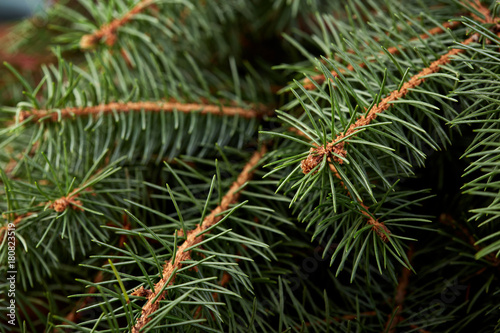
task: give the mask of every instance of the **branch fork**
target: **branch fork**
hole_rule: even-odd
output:
[[[66,209],[70,207],[75,210],[78,210],[83,211],[83,209],[78,206],[82,206],[82,202],[78,200],[75,200],[75,197],[67,196],[69,197],[63,197],[54,201],[49,207],[60,213],[61,212],[65,211]]]

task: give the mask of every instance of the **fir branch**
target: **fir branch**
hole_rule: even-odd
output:
[[[301,162],[301,167],[304,174],[308,174],[312,170],[322,161],[325,155],[343,165],[343,160],[335,156],[334,154],[344,157],[348,154],[345,148],[345,137],[350,136],[358,132],[360,127],[368,125],[376,118],[378,114],[390,108],[392,104],[391,103],[404,97],[413,89],[422,84],[425,80],[424,76],[439,72],[440,68],[450,62],[452,56],[465,52],[465,49],[453,48],[437,60],[431,63],[429,67],[425,68],[415,75],[398,90],[393,91],[370,110],[368,111],[366,116],[362,115],[343,133],[338,134],[336,138],[331,142],[327,143],[326,146],[320,146],[315,148],[311,148],[308,157]],[[460,44],[465,45],[478,41],[479,35],[475,33]]]
[[[129,102],[125,103],[119,102],[115,102],[95,106],[81,107],[70,107],[57,110],[51,110],[37,109],[21,111],[19,115],[19,121],[24,121],[29,118],[32,122],[43,121],[48,121],[57,122],[59,119],[90,115],[95,116],[102,114],[109,114],[115,112],[125,112],[138,111],[155,112],[166,111],[170,112],[177,111],[187,113],[198,111],[202,114],[208,114],[232,116],[237,116],[248,119],[261,117],[270,112],[264,108],[250,109],[246,109],[239,107],[224,106],[209,104],[183,103],[177,102],[149,101],[142,101],[140,102]]]
[[[77,188],[74,189],[67,195],[51,201],[42,202],[35,206],[37,208],[46,207],[52,209],[58,213],[61,213],[71,207],[74,210],[85,211],[83,204],[80,200],[76,199],[84,192],[91,192],[92,190],[89,184],[98,176],[102,174],[103,170],[104,169],[100,168],[82,184]],[[11,222],[16,226],[22,221],[26,218],[38,212],[38,210],[34,211],[29,211],[25,213],[20,215],[13,214],[3,214],[8,216],[6,217],[15,219]],[[6,226],[0,227],[0,238],[2,238],[3,232],[8,229],[8,225],[4,225]],[[95,193],[91,193],[91,195],[96,195]]]
[[[374,219],[369,213],[369,207],[362,202],[360,202],[360,206],[365,209],[359,209],[362,215],[364,215],[367,219],[367,223],[373,226],[373,230],[375,231],[382,241],[387,242],[389,239],[390,231],[384,223],[379,221],[378,219]],[[335,177],[339,179],[341,185],[346,191],[348,196],[351,197],[351,193],[348,190],[340,175],[333,164],[329,164],[330,169],[335,176]],[[309,139],[311,138],[308,135],[301,131],[293,127],[288,129],[291,131]],[[331,161],[330,157],[328,160]]]
[[[82,190],[81,188],[77,188],[68,195],[55,200],[41,203],[36,206],[39,207],[43,207],[47,206],[57,212],[60,213],[71,207],[72,209],[77,210],[84,211],[82,202],[80,200],[76,200],[80,194]],[[28,212],[23,214],[14,216],[14,220],[11,222],[16,226],[22,221],[26,218],[36,213],[37,212]],[[8,225],[0,227],[0,237],[3,243],[3,235],[4,231],[8,229]]]
[[[159,309],[159,302],[165,298],[165,292],[159,296],[160,291],[163,290],[166,283],[172,284],[175,279],[175,271],[183,266],[182,262],[191,259],[191,250],[185,251],[186,249],[195,245],[203,240],[205,234],[196,236],[221,220],[222,215],[218,215],[227,210],[230,206],[238,201],[240,194],[239,189],[252,178],[255,168],[262,158],[266,151],[266,146],[263,145],[259,151],[255,152],[227,193],[222,199],[220,205],[213,210],[203,221],[198,227],[193,230],[189,231],[186,239],[182,245],[178,247],[175,257],[165,264],[163,268],[162,278],[155,286],[154,291],[146,290],[142,287],[133,293],[135,295],[147,295],[148,300],[142,309],[142,313],[131,331],[133,333],[137,333],[151,320],[150,316]]]
[[[103,38],[108,46],[113,46],[115,43],[117,38],[116,34],[118,29],[126,24],[136,15],[143,12],[146,8],[154,4],[155,0],[141,0],[128,12],[120,18],[118,18],[109,23],[104,25],[97,30],[91,34],[83,35],[80,41],[80,48],[85,50],[86,49],[93,49]]]
[[[316,89],[316,85],[311,82],[311,79],[315,81],[320,84],[327,80],[323,74],[318,74],[310,78],[312,79],[307,78],[302,81],[302,85],[303,85],[305,89],[312,90]],[[442,28],[438,26],[433,28],[422,34],[417,37],[410,38],[410,41],[420,40],[419,39],[423,40],[428,38],[432,35],[436,35],[445,32]],[[462,23],[458,21],[454,21],[452,22],[445,22],[441,25],[446,29],[455,29]],[[400,47],[388,47],[387,52],[393,55],[400,53]],[[354,66],[351,64],[347,64],[347,71],[354,71]],[[366,67],[366,63],[362,62],[357,65],[361,68]],[[331,73],[333,77],[338,77],[339,73],[332,71]],[[385,54],[384,51],[380,51],[381,56]],[[341,73],[344,73],[346,71],[341,69]],[[376,60],[375,59],[369,60],[373,62]],[[354,52],[352,51],[346,51],[349,52]]]

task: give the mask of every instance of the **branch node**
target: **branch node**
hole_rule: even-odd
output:
[[[342,142],[338,143],[338,141],[344,136],[339,136],[337,140],[327,144],[326,150],[324,146],[319,146],[315,148],[311,148],[308,157],[301,162],[301,167],[304,174],[308,174],[312,170],[323,160],[324,155],[328,156],[329,160],[334,161],[340,164],[343,164],[343,158],[347,157],[347,152],[344,147],[346,143]],[[343,157],[341,158],[337,156]]]
[[[82,211],[84,210],[80,207],[77,206],[82,206],[82,202],[72,197],[63,197],[61,198],[56,200],[48,207],[53,209],[57,212],[62,212],[66,210],[69,207],[73,208],[74,210],[78,210]]]

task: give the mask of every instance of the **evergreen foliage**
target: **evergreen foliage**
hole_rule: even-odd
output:
[[[0,276],[16,275],[14,298],[10,281],[1,279],[2,332],[500,332],[500,5],[499,1],[429,0],[320,1],[316,0],[118,0],[110,1],[59,1],[38,17],[23,21],[2,39],[7,47],[0,54],[6,60],[0,84],[0,212]],[[13,298],[16,306],[14,326],[7,315]],[[15,264],[11,254],[15,242]]]

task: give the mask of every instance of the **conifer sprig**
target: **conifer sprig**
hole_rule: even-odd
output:
[[[381,100],[353,123],[345,132],[338,135],[335,139],[324,146],[320,146],[316,148],[311,148],[308,157],[301,162],[301,168],[304,174],[307,174],[317,167],[325,155],[341,164],[343,163],[347,153],[344,147],[350,137],[354,136],[360,129],[369,125],[376,118],[378,114],[385,111],[393,106],[394,102],[405,97],[411,90],[417,87],[425,81],[425,77],[438,72],[442,66],[446,65],[451,61],[452,57],[460,53],[465,52],[465,49],[454,48],[442,56],[437,60],[431,63],[431,65],[412,77],[408,82],[404,83],[400,89],[393,91],[386,97]],[[463,45],[468,45],[479,40],[479,35],[475,34],[460,43]]]
[[[155,284],[154,290],[148,291],[143,288],[134,292],[136,295],[147,296],[147,303],[143,306],[141,315],[132,329],[131,333],[138,333],[152,319],[150,316],[159,309],[159,302],[165,298],[165,285],[174,283],[175,279],[176,271],[184,265],[183,262],[191,259],[191,248],[195,246],[203,240],[207,230],[222,219],[221,213],[229,209],[229,206],[236,203],[240,195],[240,191],[242,186],[251,179],[255,168],[261,160],[266,151],[266,146],[262,146],[260,150],[255,152],[227,193],[222,199],[220,205],[209,214],[198,227],[188,232],[186,236],[186,240],[180,245],[176,251],[176,256],[165,264],[163,268],[162,278],[159,282]]]
[[[91,34],[83,35],[80,41],[80,47],[83,49],[90,49],[95,47],[103,38],[108,46],[113,46],[117,38],[116,34],[118,29],[126,24],[136,15],[141,13],[147,8],[152,5],[157,1],[153,0],[140,0],[137,4],[124,15],[122,17],[115,19],[111,22],[102,26],[96,31]]]
[[[464,3],[482,15],[482,17],[478,16],[475,12],[470,12],[470,16],[475,20],[482,23],[494,23],[488,8],[481,4],[480,0],[475,0]],[[431,36],[443,33],[448,29],[454,29],[458,27],[462,24],[460,21],[454,21],[450,22],[444,22],[439,26],[430,29],[425,33],[420,34],[419,36],[413,37],[409,40],[410,42],[419,40],[422,41],[431,37]],[[309,90],[313,90],[317,88],[318,84],[322,84],[326,79],[325,74],[319,74],[309,78],[305,78],[302,82],[303,87]],[[402,45],[392,46],[380,52],[381,55],[387,54],[391,55],[395,55],[401,52]],[[351,63],[346,66],[347,71],[340,68],[340,73],[345,74],[348,71],[353,71],[357,69]],[[339,72],[334,70],[330,72],[332,77],[339,77]],[[366,63],[363,62],[356,64],[357,67],[362,68],[367,67]],[[349,50],[346,52],[354,52],[353,50]],[[316,85],[311,81],[315,81]],[[376,61],[374,59],[370,61]]]
[[[300,158],[302,159],[300,166],[305,176],[299,177],[294,175],[298,168],[294,169],[283,181],[278,188],[296,189],[292,203],[308,198],[303,205],[296,205],[300,210],[299,219],[318,228],[315,235],[324,234],[328,227],[323,221],[341,221],[347,225],[348,218],[335,216],[337,204],[351,212],[355,206],[359,214],[367,218],[374,231],[389,234],[386,223],[377,225],[378,219],[371,215],[365,202],[364,195],[369,196],[375,204],[374,212],[378,211],[382,204],[376,192],[377,186],[372,185],[378,177],[392,190],[394,185],[390,185],[381,172],[381,159],[390,158],[403,169],[408,165],[408,170],[402,173],[407,175],[411,174],[411,165],[400,157],[392,154],[392,147],[406,147],[413,151],[413,156],[417,161],[425,156],[422,152],[421,142],[415,146],[412,142],[419,141],[409,137],[403,138],[396,126],[372,122],[379,116],[395,124],[403,123],[415,116],[418,122],[412,121],[413,125],[421,124],[426,116],[434,124],[441,127],[440,121],[448,119],[434,111],[411,115],[407,109],[399,106],[406,104],[422,109],[435,108],[430,100],[426,102],[414,100],[405,101],[407,95],[418,91],[424,93],[428,88],[420,88],[423,82],[435,78],[448,76],[439,72],[467,50],[476,42],[480,41],[480,33],[473,31],[472,36],[455,45],[449,46],[450,50],[445,55],[439,55],[440,51],[433,51],[439,58],[433,62],[422,61],[427,66],[417,74],[406,80],[409,69],[405,72],[396,64],[397,70],[404,75],[397,88],[387,93],[385,98],[381,97],[391,74],[386,68],[382,82],[377,83],[375,78],[367,78],[357,73],[351,78],[344,77],[335,60],[324,59],[340,77],[335,79],[322,63],[318,62],[326,77],[330,77],[332,81],[328,85],[330,95],[316,83],[317,93],[309,93],[302,85],[297,83],[298,92],[292,91],[305,112],[295,123],[289,115],[279,112],[280,118],[295,128],[297,133],[303,133],[313,141],[305,144],[312,146],[307,154],[297,154],[272,164],[283,162],[272,173],[289,166]],[[334,179],[327,174],[329,169],[340,179],[341,186],[348,189],[347,196],[358,203],[353,205],[339,195]],[[380,85],[378,94],[368,101],[360,94],[359,85],[369,90],[376,84]],[[363,63],[368,72],[383,71],[383,66],[371,67],[369,58],[365,58]],[[340,244],[346,247],[352,239],[349,234],[354,232],[347,227]],[[422,131],[409,124],[404,126],[422,140]],[[398,116],[384,113],[394,104],[398,105]],[[439,148],[431,136],[423,140],[435,149]],[[329,195],[333,200],[333,209],[328,208],[325,202]],[[372,152],[375,149],[382,151],[387,157],[377,157]],[[366,131],[368,140],[358,140],[359,135],[362,131]],[[383,136],[391,138],[385,142],[385,147],[381,146],[379,141]],[[346,144],[353,141],[361,146],[347,148]],[[486,23],[485,19],[475,15],[481,23]],[[347,54],[339,50],[342,57],[348,58]],[[331,223],[337,230],[339,222]],[[322,106],[323,101],[331,104],[326,107]],[[374,148],[361,147],[364,143]],[[379,235],[383,240],[387,240],[387,236]],[[358,66],[358,71],[363,70],[364,66]],[[448,140],[443,132],[442,140]],[[358,108],[366,110],[357,113]],[[444,94],[439,98],[448,99]],[[304,142],[295,138],[294,142]],[[391,80],[396,80],[393,73]],[[348,177],[347,170],[353,177]],[[334,253],[332,260],[339,253]],[[315,209],[313,202],[319,206]],[[355,109],[351,103],[357,104]],[[395,213],[397,209],[390,211]]]
[[[7,223],[16,227],[17,295],[19,325],[14,331],[137,332],[324,332],[328,330],[343,332],[490,332],[498,330],[498,292],[500,192],[499,138],[500,6],[491,1],[453,0],[437,4],[431,0],[322,1],[254,0],[119,0],[107,2],[77,0],[51,8],[47,19],[57,36],[51,43],[40,33],[43,49],[55,43],[53,63],[41,66],[42,78],[17,66],[7,67],[20,82],[0,87],[0,97],[9,96],[0,110],[0,237],[0,260],[11,255],[12,244],[7,245]],[[265,142],[269,145],[249,173],[241,178],[252,153]],[[275,167],[266,174],[256,166],[261,163]],[[9,299],[0,296],[0,307],[6,308]],[[0,333],[13,328],[0,321]],[[275,97],[275,86],[286,87]]]
[[[390,231],[384,224],[380,222],[372,216],[369,212],[369,208],[362,202],[360,202],[359,212],[366,217],[367,223],[373,226],[373,229],[384,242],[388,242],[388,237],[390,237]],[[339,179],[341,185],[345,190],[349,197],[351,197],[351,194],[348,189],[346,185],[342,180],[341,176],[333,164],[329,164],[330,169],[337,179]],[[297,129],[292,127],[293,128],[289,128],[289,131],[294,132],[306,138],[311,139],[306,134]],[[330,157],[328,160],[330,161]]]
[[[454,29],[461,25],[461,21],[454,21],[452,22],[445,22],[438,26],[428,30],[427,33],[420,34],[418,37],[412,37],[410,41],[424,40],[429,38],[430,36],[442,33],[444,33],[446,29]],[[313,90],[317,88],[317,86],[311,82],[314,81],[318,84],[322,84],[326,79],[324,74],[320,74],[304,79],[302,82],[303,87],[309,90]],[[392,46],[380,52],[381,56],[387,53],[393,55],[399,54],[401,46]],[[347,66],[347,71],[340,68],[340,72],[344,74],[348,71],[354,71],[355,67],[349,63]],[[338,77],[339,73],[335,71],[331,71],[332,77]],[[356,64],[361,68],[368,66],[363,61],[362,63]],[[375,59],[371,60],[375,62]]]

